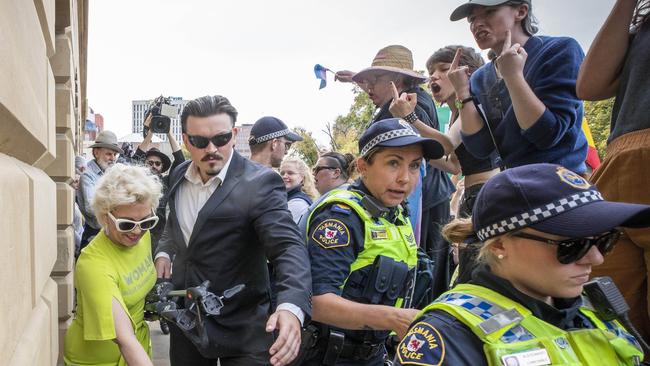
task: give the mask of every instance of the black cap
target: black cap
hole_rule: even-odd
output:
[[[426,159],[436,159],[441,158],[444,154],[444,149],[440,143],[432,139],[427,138],[423,138],[404,120],[397,118],[391,118],[378,121],[372,124],[362,135],[359,141],[359,150],[361,156],[365,156],[373,147],[401,147],[416,144],[422,145],[423,155]]]
[[[278,118],[269,116],[265,116],[256,121],[251,129],[249,140],[249,145],[253,145],[262,143],[276,138],[283,137],[292,142],[304,140],[301,136],[289,130],[286,124]]]
[[[575,238],[595,236],[619,227],[650,227],[650,206],[644,205],[605,201],[595,186],[591,186],[584,178],[562,166],[551,164],[532,164],[506,170],[489,179],[479,192],[474,206],[472,219],[474,232],[481,241],[513,231],[528,227],[550,234]]]
[[[170,167],[171,165],[171,161],[169,157],[158,149],[154,147],[151,147],[145,154],[145,160],[150,156],[156,156],[160,158],[162,162],[162,168],[161,173],[165,173]]]

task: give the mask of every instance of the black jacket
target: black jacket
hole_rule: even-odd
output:
[[[281,176],[271,170],[248,160],[233,150],[232,160],[222,186],[218,187],[200,211],[187,246],[178,223],[176,206],[182,202],[176,202],[178,189],[191,161],[185,162],[172,172],[170,179],[169,204],[170,212],[164,234],[157,251],[174,255],[172,281],[177,289],[195,286],[207,279],[211,281],[211,291],[219,295],[225,290],[242,283],[247,288],[226,301],[221,315],[209,319],[207,325],[211,348],[202,355],[212,358],[254,353],[269,349],[274,337],[264,330],[266,321],[274,309],[270,308],[270,289],[267,258],[275,269],[278,304],[291,303],[301,308],[305,314],[305,323],[309,320],[311,312],[311,279],[308,255],[302,239],[287,207],[286,192]]]

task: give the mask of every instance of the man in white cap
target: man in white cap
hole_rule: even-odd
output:
[[[116,162],[118,155],[123,153],[123,150],[119,147],[116,135],[110,131],[106,130],[99,133],[94,144],[90,146],[94,159],[88,162],[85,170],[81,176],[79,184],[79,205],[85,219],[84,232],[82,237],[80,249],[83,249],[88,243],[99,231],[101,227],[98,222],[91,207],[92,199],[94,195],[95,185],[98,180],[108,168]]]

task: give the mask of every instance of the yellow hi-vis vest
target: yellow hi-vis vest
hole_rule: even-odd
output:
[[[628,365],[635,365],[635,358],[643,360],[643,353],[636,339],[630,335],[618,321],[604,321],[598,318],[585,296],[585,305],[579,310],[597,327],[593,329],[562,330],[534,316],[529,310],[518,303],[496,292],[484,287],[470,284],[461,284],[440,296],[436,301],[425,308],[418,317],[431,310],[442,310],[452,315],[467,326],[484,344],[484,350],[489,366],[503,366],[506,357],[544,349],[551,361],[550,365],[592,366],[599,365],[607,366]]]
[[[307,222],[307,236],[313,214],[319,212],[320,208],[330,204],[339,203],[349,206],[357,214],[364,224],[364,237],[363,250],[359,252],[355,261],[351,263],[348,276],[341,287],[343,288],[351,273],[372,264],[377,256],[383,256],[391,258],[398,262],[405,262],[411,271],[417,266],[417,246],[409,219],[403,216],[403,211],[399,207],[398,219],[402,224],[397,226],[382,217],[374,218],[363,207],[360,202],[362,198],[361,194],[348,190],[334,190],[311,212]],[[396,303],[395,307],[401,307],[403,300],[401,297]]]

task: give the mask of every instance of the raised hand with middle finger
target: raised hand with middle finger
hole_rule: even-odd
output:
[[[523,71],[527,56],[525,49],[519,43],[511,44],[511,31],[507,30],[505,39],[501,54],[497,58],[495,62],[499,72],[503,78],[506,81],[518,76],[523,76]]]
[[[454,87],[457,98],[465,98],[470,95],[470,89],[469,84],[470,72],[468,66],[459,66],[461,53],[460,47],[456,52],[450,68],[447,73],[447,76],[453,87]]]
[[[391,80],[391,84],[393,93],[393,98],[389,107],[389,110],[393,117],[399,118],[403,118],[411,113],[415,110],[417,103],[417,93],[403,93],[400,95],[394,83]]]

